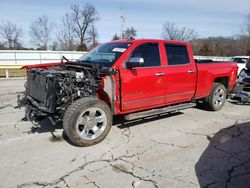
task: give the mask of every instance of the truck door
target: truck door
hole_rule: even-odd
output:
[[[168,65],[166,67],[166,92],[167,96],[166,101],[167,103],[171,103],[186,102],[192,99],[195,93],[196,87],[196,76],[197,72],[195,62],[190,60],[189,54],[191,54],[192,56],[191,50],[187,48],[188,47],[184,45],[166,44],[165,43],[165,48],[166,52]]]
[[[158,106],[163,104],[165,99],[165,84],[166,84],[164,80],[165,70],[161,65],[161,61],[159,49],[159,43],[143,43],[138,46],[134,49],[130,55],[130,57],[142,57],[144,60],[144,66],[140,67],[129,69],[124,66],[120,68],[121,82],[121,105],[122,111],[136,111],[146,109],[152,107]]]

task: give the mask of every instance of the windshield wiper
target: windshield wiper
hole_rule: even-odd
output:
[[[81,62],[91,63],[91,61],[87,60],[77,60],[76,62],[82,63]]]

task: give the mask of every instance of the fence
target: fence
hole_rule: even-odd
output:
[[[86,53],[86,52],[66,51],[41,51],[21,50],[1,50],[0,53],[0,69],[4,69],[5,73],[5,75],[8,79],[9,75],[9,70],[12,69],[18,69],[25,65],[38,64],[49,63],[54,62],[58,62],[60,61],[62,56],[64,56],[68,59],[72,61],[79,59],[80,57]]]
[[[43,63],[56,62],[60,61],[61,57],[64,56],[70,60],[75,60],[77,59],[86,53],[86,52],[66,51],[36,51],[16,50],[1,50],[0,53],[0,65],[23,65],[38,64]]]

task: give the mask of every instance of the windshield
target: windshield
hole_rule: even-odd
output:
[[[85,55],[82,56],[78,61],[79,63],[83,62],[100,64],[101,65],[111,67],[114,63],[125,51],[131,44],[132,43],[128,43],[122,42],[124,43],[106,43],[99,46],[98,46]]]

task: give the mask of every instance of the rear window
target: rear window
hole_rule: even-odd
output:
[[[190,62],[190,61],[188,53],[186,46],[179,45],[165,44],[165,48],[167,55],[168,61],[168,65],[176,65],[189,64]]]

